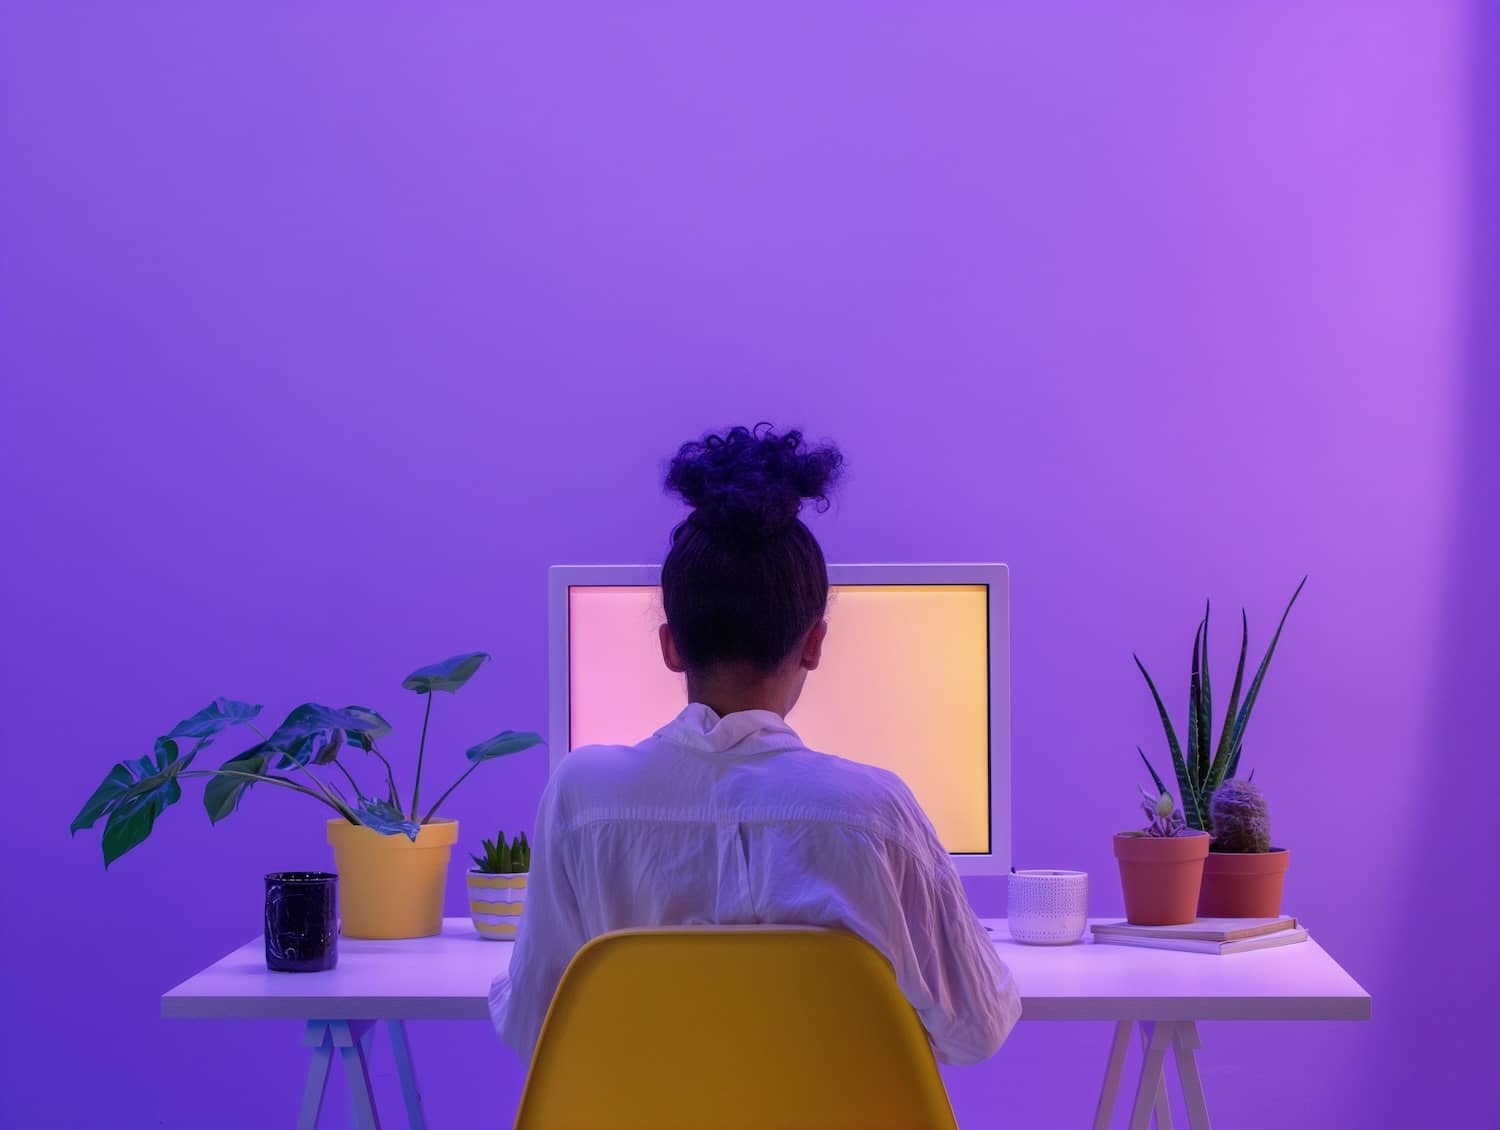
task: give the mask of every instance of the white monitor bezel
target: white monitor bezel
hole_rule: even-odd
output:
[[[1007,565],[1001,563],[903,564],[832,564],[828,567],[831,585],[880,584],[982,584],[988,588],[990,739],[989,777],[992,851],[987,854],[955,854],[951,856],[960,875],[1004,875],[1011,867],[1009,590]],[[548,652],[549,738],[563,734],[563,741],[549,740],[549,774],[566,754],[570,729],[568,645],[569,637],[569,590],[573,587],[660,586],[660,566],[645,565],[555,565],[549,568],[549,648]]]

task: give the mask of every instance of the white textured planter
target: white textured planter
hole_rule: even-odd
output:
[[[482,873],[470,870],[467,879],[470,913],[474,926],[481,937],[496,940],[513,940],[524,909],[528,876],[524,874],[499,875]]]
[[[1014,871],[1008,878],[1008,926],[1012,938],[1018,942],[1041,945],[1063,945],[1078,942],[1087,927],[1087,876],[1084,872],[1055,870]]]

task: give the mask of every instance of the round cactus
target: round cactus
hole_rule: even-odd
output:
[[[1250,781],[1231,778],[1223,782],[1213,795],[1209,806],[1213,838],[1212,847],[1216,852],[1263,853],[1271,850],[1269,819],[1266,803],[1259,789]]]

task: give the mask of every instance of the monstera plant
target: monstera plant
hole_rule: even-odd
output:
[[[440,691],[451,693],[463,687],[491,656],[474,651],[414,671],[401,685],[427,699],[409,805],[400,795],[393,767],[379,744],[393,729],[375,710],[361,706],[331,707],[309,702],[296,707],[268,736],[256,723],[263,707],[221,697],[156,740],[152,754],[116,763],[70,825],[72,834],[105,820],[102,841],[105,868],[148,837],[158,816],[181,798],[183,778],[208,778],[202,799],[211,822],[216,824],[235,812],[248,789],[262,784],[304,795],[333,810],[338,820],[388,836],[400,834],[415,842],[423,826],[433,822],[442,803],[481,764],[540,745],[537,733],[504,731],[466,750],[467,768],[424,812],[420,803],[425,748],[434,694]],[[242,726],[260,739],[213,769],[195,767],[201,754],[223,735]],[[368,792],[345,762],[351,751],[378,762],[383,780],[378,788]]]

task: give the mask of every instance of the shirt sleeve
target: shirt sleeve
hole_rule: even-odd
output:
[[[528,880],[526,907],[519,927],[508,973],[499,975],[492,984],[489,999],[490,1014],[500,1038],[529,1063],[556,988],[573,956],[588,941],[583,929],[577,893],[569,877],[567,846],[559,817],[566,773],[559,771],[551,776],[540,802],[535,825],[535,851]]]
[[[1021,1016],[1020,994],[1009,970],[997,956],[994,945],[973,910],[955,867],[914,798],[909,798],[914,832],[911,843],[894,842],[888,848],[888,863],[901,921],[885,923],[885,949],[895,968],[898,984],[918,1013],[940,1063],[975,1064],[995,1055]]]

